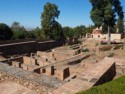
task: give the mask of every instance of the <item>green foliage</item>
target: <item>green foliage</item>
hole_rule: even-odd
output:
[[[96,24],[95,25],[99,27],[100,26],[104,24],[106,24],[108,26],[113,27],[115,25],[116,19],[116,12],[120,19],[123,19],[124,17],[123,10],[121,5],[120,0],[90,0],[91,3],[93,7],[91,11],[91,17],[92,21]]]
[[[67,38],[71,37],[74,38],[72,37],[79,38],[87,33],[85,33],[85,29],[86,27],[82,25],[80,26],[76,26],[78,27],[73,28],[66,26],[68,27],[63,27],[63,32],[65,37]]]
[[[92,3],[91,18],[95,25],[96,26],[100,27],[101,26],[104,24],[107,26],[108,26],[108,44],[110,44],[110,29],[112,29],[115,25],[116,20],[117,22],[116,18],[116,14],[117,14],[119,18],[123,20],[124,16],[122,8],[120,1],[121,0],[90,0],[91,5]],[[103,29],[104,31],[104,28]]]
[[[101,25],[105,24],[111,27],[113,27],[114,26],[116,21],[115,17],[115,13],[112,7],[113,7],[113,0],[90,0],[90,2],[91,2],[93,7],[91,13],[91,18],[93,22],[94,22],[96,26],[100,27]]]
[[[52,4],[49,2],[45,4],[44,7],[44,12],[43,12],[41,17],[42,21],[41,20],[42,31],[44,31],[45,35],[46,38],[55,39],[62,39],[64,37],[63,34],[61,25],[54,19],[57,19],[60,13],[60,11],[58,9],[57,5],[53,4]]]
[[[37,27],[34,31],[34,33],[37,39],[40,40],[45,39],[45,35],[43,31],[39,28]]]
[[[21,27],[20,23],[15,21],[14,21],[11,26],[12,31],[20,31]]]
[[[106,34],[108,30],[108,26],[105,24],[103,24],[102,27],[102,33]],[[110,32],[112,33],[116,33],[116,26],[112,27],[110,27]]]
[[[102,33],[105,33],[106,34],[108,30],[108,26],[105,24],[103,24],[102,27]]]
[[[1,23],[0,24],[0,40],[7,40],[11,39],[11,38],[13,35],[13,33],[9,27],[10,26],[5,25],[7,24]]]
[[[119,17],[119,19],[123,20],[124,19],[124,15],[123,8],[122,8],[120,0],[113,0],[114,10],[118,15]]]
[[[27,38],[33,38],[31,39],[37,38],[36,35],[35,31],[27,31],[28,35],[27,33]]]
[[[103,23],[103,18],[99,16],[103,15],[102,14],[102,11],[101,10],[96,8],[96,9],[93,8],[91,12],[91,17],[92,21],[96,24],[94,25],[100,27]]]
[[[93,29],[95,29],[95,26],[90,25],[89,27],[86,27],[84,32],[87,33],[92,33]]]
[[[85,48],[81,50],[83,51],[81,52],[89,52],[89,49]]]
[[[20,39],[25,39],[27,35],[27,32],[23,31],[19,32],[21,31],[13,31],[13,35],[14,34],[12,38],[13,39],[17,39],[15,40]]]
[[[73,28],[71,28],[67,26],[68,27],[63,27],[63,31],[64,35],[66,38],[73,37],[74,37],[74,33]]]
[[[15,40],[19,39],[23,39],[27,38],[28,34],[28,33],[23,26],[21,26],[19,22],[14,21],[11,26],[11,30],[12,30],[14,35],[13,35],[12,39],[17,39]]]
[[[124,76],[120,78],[115,80],[102,85],[94,87],[86,91],[83,91],[76,94],[125,94],[125,76]]]
[[[119,34],[120,33],[124,33],[124,25],[123,20],[119,18],[117,22],[117,26]]]
[[[86,27],[82,25],[80,26],[78,26],[74,28],[74,31],[75,35],[74,33],[75,37],[79,37],[78,38],[84,35],[85,35],[85,29]]]
[[[50,34],[49,35],[50,39],[55,39],[56,40],[60,39],[64,39],[63,29],[62,28],[61,24],[57,23],[59,22],[54,21],[53,24],[52,30]]]

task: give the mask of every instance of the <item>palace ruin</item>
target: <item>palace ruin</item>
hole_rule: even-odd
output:
[[[120,48],[124,46],[125,45],[106,47],[101,47],[101,46],[94,50],[88,47],[89,51],[85,49],[85,45],[88,45],[86,44],[76,44],[69,46],[60,46],[63,44],[57,44],[59,43],[54,41],[40,42],[33,41],[18,43],[2,44],[0,46],[1,55],[0,70],[0,82],[9,84],[12,83],[12,86],[17,86],[17,88],[21,87],[21,88],[20,92],[25,92],[25,94],[74,94],[80,91],[89,89],[90,88],[104,83],[110,81],[115,78],[119,77],[124,74],[125,74],[125,70],[124,72],[125,66],[124,59],[119,59],[115,57],[111,58],[112,52],[113,54],[115,53],[111,51],[113,50],[120,50],[124,51],[125,50]],[[109,50],[107,53],[103,53],[103,55],[101,55],[102,51],[106,51],[100,49],[104,49]],[[12,94],[17,94],[14,92],[19,92],[18,88],[17,90],[13,90]],[[42,45],[44,47],[49,47],[44,49],[46,50],[41,50]],[[35,47],[32,43],[36,43]],[[27,48],[23,49],[23,46]],[[2,86],[0,84],[0,90]],[[6,88],[6,85],[2,87]],[[15,48],[19,48],[20,49],[15,49]],[[11,48],[10,50],[7,48]],[[10,90],[10,86],[8,90]],[[22,91],[22,89],[26,90]],[[8,49],[5,51],[3,50]],[[117,49],[114,48],[116,47]]]

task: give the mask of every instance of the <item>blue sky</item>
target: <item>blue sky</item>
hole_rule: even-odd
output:
[[[34,28],[38,26],[40,27],[41,21],[41,13],[43,12],[43,8],[44,4],[49,1],[50,2],[55,3],[58,7],[61,13],[60,14],[58,21],[59,22],[63,25],[61,26],[67,26],[74,27],[80,25],[84,25],[88,26],[89,24],[93,24],[90,18],[91,4],[90,5],[89,0],[0,0],[0,23],[5,23],[11,26],[12,22],[16,21],[20,22],[20,24],[26,27],[30,28]],[[125,10],[125,0],[121,0],[122,4],[123,8],[124,6],[124,12]]]

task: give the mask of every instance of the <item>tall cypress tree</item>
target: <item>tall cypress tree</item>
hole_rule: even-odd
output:
[[[121,5],[121,2],[118,0],[113,0],[114,2],[113,1],[114,7],[114,11],[117,12],[117,13],[119,17],[118,16],[117,26],[119,33],[124,33],[124,25],[123,20],[124,22],[124,16],[123,9]]]

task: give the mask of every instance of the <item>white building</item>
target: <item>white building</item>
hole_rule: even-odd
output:
[[[96,28],[95,30],[94,28],[92,34],[86,34],[86,38],[90,38],[98,40],[106,40],[107,42],[108,38],[108,34],[102,34],[101,32],[101,28]],[[111,41],[114,41],[122,39],[122,35],[121,34],[117,34],[111,33],[110,37],[111,35]]]

